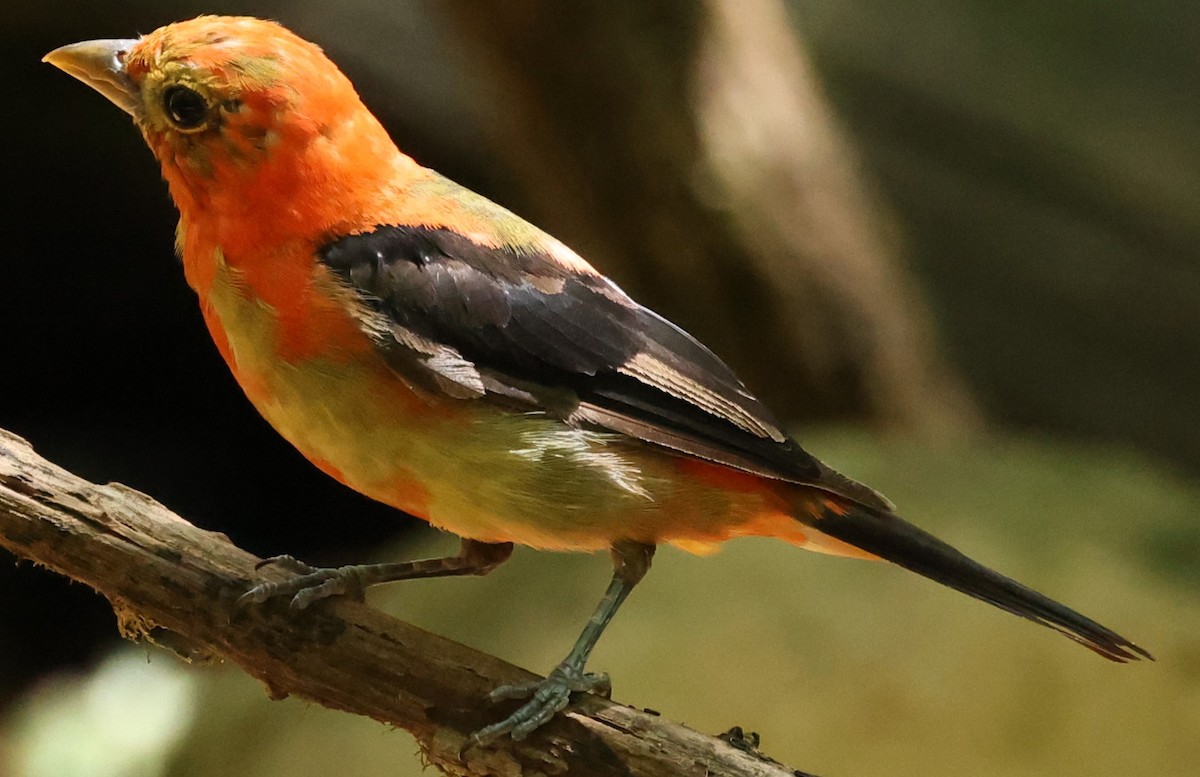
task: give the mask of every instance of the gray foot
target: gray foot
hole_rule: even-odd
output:
[[[584,673],[580,667],[565,663],[555,668],[546,679],[518,685],[509,685],[498,687],[489,694],[488,701],[495,702],[506,699],[531,698],[528,702],[502,721],[486,727],[471,735],[470,745],[485,745],[506,734],[510,735],[513,740],[521,740],[549,721],[569,704],[571,692],[592,692],[608,697],[611,691],[611,681],[606,673]]]
[[[264,561],[260,567],[270,563],[279,563],[301,574],[287,581],[262,583],[251,588],[235,601],[235,611],[252,604],[258,604],[280,596],[291,596],[290,608],[295,609],[304,609],[314,602],[331,596],[346,595],[359,600],[363,599],[363,587],[360,575],[363,568],[358,566],[346,566],[338,568],[313,568],[286,555]]]
[[[315,573],[321,570],[312,566],[290,555],[284,554],[266,558],[255,564],[255,570],[260,570],[268,566],[278,566],[299,575]]]

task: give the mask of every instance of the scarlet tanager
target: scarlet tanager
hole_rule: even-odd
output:
[[[588,655],[615,612],[648,569],[658,543],[700,552],[738,536],[773,536],[809,550],[888,561],[1053,629],[1116,662],[1151,657],[1144,649],[1088,618],[980,564],[897,516],[888,500],[807,454],[724,363],[691,336],[634,300],[564,244],[498,205],[423,167],[399,151],[338,68],[315,46],[272,22],[208,16],[166,26],[135,40],[92,40],[53,50],[45,59],[94,88],[131,115],[158,160],[180,215],[175,245],[212,337],[248,398],[268,421],[322,471],[360,492],[462,537],[457,557],[304,571],[289,582],[260,584],[241,596],[243,605],[286,594],[299,609],[321,598],[392,580],[487,573],[508,558],[515,543],[549,550],[611,550],[615,570],[611,584],[569,655],[542,682],[494,690],[492,699],[532,697],[515,713],[474,735],[477,742],[524,737],[566,706],[571,693],[606,688],[608,678],[584,671]]]

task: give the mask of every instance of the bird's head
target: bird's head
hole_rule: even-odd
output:
[[[92,40],[62,47],[47,54],[45,60],[94,88],[132,116],[159,161],[177,204],[185,216],[216,212],[225,214],[263,207],[265,200],[286,200],[301,219],[312,218],[304,209],[305,199],[336,198],[339,190],[361,189],[386,172],[397,153],[389,138],[360,100],[351,83],[318,48],[275,23],[251,18],[207,16],[165,26],[137,39]]]

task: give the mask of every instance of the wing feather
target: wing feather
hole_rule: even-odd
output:
[[[382,226],[326,244],[318,253],[325,266],[350,289],[369,315],[384,320],[371,331],[388,333],[376,339],[400,376],[413,385],[458,399],[501,401],[553,413],[568,423],[611,430],[682,453],[772,478],[814,485],[874,507],[890,507],[877,493],[827,468],[787,436],[771,413],[719,358],[684,331],[632,300],[603,276],[583,272],[557,257],[554,243],[496,247],[484,245],[451,230],[436,227]]]

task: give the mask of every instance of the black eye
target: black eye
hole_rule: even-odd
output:
[[[202,96],[190,88],[176,85],[168,88],[163,95],[163,103],[166,114],[177,127],[184,130],[190,130],[200,128],[206,121],[208,117],[208,105]]]

